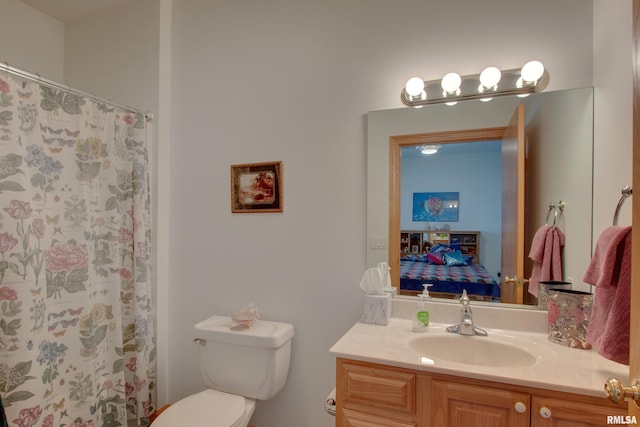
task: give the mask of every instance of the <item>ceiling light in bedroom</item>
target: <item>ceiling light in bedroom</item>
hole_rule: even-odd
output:
[[[401,92],[402,102],[408,106],[417,108],[428,104],[445,103],[452,106],[458,101],[484,98],[508,95],[526,96],[531,93],[540,92],[546,88],[549,82],[549,74],[540,61],[529,61],[521,68],[510,69],[502,71],[495,67],[489,67],[479,74],[461,76],[456,73],[449,73],[440,80],[425,81],[419,77],[410,78]]]
[[[420,145],[422,146],[417,146],[416,149],[423,155],[427,156],[435,154],[439,151],[440,146],[436,145]]]

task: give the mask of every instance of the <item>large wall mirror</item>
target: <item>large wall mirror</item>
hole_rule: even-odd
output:
[[[475,255],[473,261],[482,266],[482,272],[465,274],[489,275],[495,282],[494,290],[486,290],[486,301],[517,303],[528,305],[536,304],[538,300],[529,294],[522,280],[506,280],[516,272],[506,270],[504,260],[515,253],[510,220],[504,217],[505,197],[519,173],[522,181],[521,232],[523,242],[518,261],[523,278],[529,278],[533,265],[529,253],[534,234],[543,224],[555,225],[565,236],[563,255],[563,279],[572,282],[574,289],[590,290],[581,280],[591,258],[592,227],[593,93],[592,87],[535,94],[525,98],[511,97],[496,98],[488,102],[468,101],[449,106],[443,104],[369,112],[367,116],[367,267],[374,267],[380,262],[390,262],[394,287],[399,287],[401,274],[410,290],[401,294],[412,295],[421,288],[420,269],[429,249],[440,243],[462,246],[463,251]],[[520,150],[523,161],[509,175],[506,157],[512,150],[503,139],[520,111],[522,144]],[[440,146],[437,155],[422,156],[416,146],[426,144]],[[515,287],[522,286],[520,298],[516,301],[507,296]],[[424,216],[424,210],[439,213],[438,209],[451,211],[438,216]]]

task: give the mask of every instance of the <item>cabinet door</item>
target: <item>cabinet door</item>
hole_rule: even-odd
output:
[[[391,420],[393,419],[379,417],[372,415],[346,409],[345,408],[342,415],[340,425],[339,427],[414,427],[417,425],[411,422],[409,423],[402,422]]]
[[[626,415],[626,407],[621,407],[617,408],[612,406],[604,405],[597,405],[590,403],[584,403],[551,398],[532,397],[532,406],[531,427],[593,427],[604,426],[616,423],[614,419],[609,417]]]
[[[526,393],[515,392],[504,390],[445,381],[433,380],[431,395],[431,420],[430,427],[530,427],[530,395]]]
[[[338,381],[337,388],[338,408],[365,414],[406,422],[413,422],[415,418],[416,399],[415,392],[415,374],[400,370],[388,368],[382,368],[361,364],[343,362],[339,361],[337,367]]]

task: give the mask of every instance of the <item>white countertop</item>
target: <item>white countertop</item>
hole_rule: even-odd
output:
[[[536,361],[533,365],[524,367],[512,367],[480,366],[435,359],[429,359],[429,364],[421,363],[421,355],[410,348],[409,344],[411,340],[428,335],[452,335],[444,330],[449,324],[431,323],[429,332],[412,332],[411,321],[399,318],[392,318],[387,326],[357,323],[329,350],[332,355],[339,357],[423,371],[539,388],[595,396],[604,397],[603,387],[608,377],[615,377],[625,381],[628,377],[628,367],[608,360],[600,356],[596,351],[573,349],[548,341],[546,333],[527,331],[515,331],[484,328],[482,324],[476,323],[488,332],[488,338],[515,345],[526,350],[536,357]],[[484,337],[465,337],[463,338],[482,339]]]

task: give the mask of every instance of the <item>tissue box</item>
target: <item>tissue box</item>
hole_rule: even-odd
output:
[[[391,316],[392,300],[391,295],[364,295],[364,314],[361,322],[365,323],[383,325],[387,325]]]

